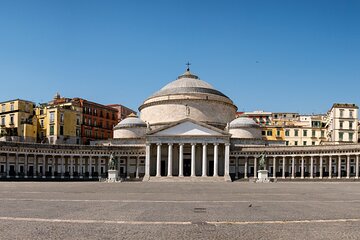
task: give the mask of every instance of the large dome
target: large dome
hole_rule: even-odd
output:
[[[171,94],[192,93],[206,93],[213,94],[225,97],[228,97],[222,93],[214,88],[213,86],[208,83],[204,81],[199,79],[196,75],[193,75],[188,69],[184,74],[178,77],[178,79],[166,85],[161,89],[157,92],[153,94],[150,98],[154,97],[163,96]]]
[[[176,80],[169,83],[145,100],[143,104],[139,108],[141,120],[151,123],[149,124],[154,127],[161,126],[187,118],[188,118],[218,127],[223,130],[227,123],[231,122],[235,117],[237,108],[233,103],[231,99],[208,83],[199,79],[199,77],[191,73],[188,68],[185,73],[179,76]]]

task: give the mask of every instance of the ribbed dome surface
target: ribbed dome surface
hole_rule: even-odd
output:
[[[259,128],[259,126],[253,119],[246,117],[239,117],[230,122],[230,129],[234,128],[251,127]]]
[[[173,94],[200,93],[208,93],[217,95],[225,97],[228,97],[222,93],[214,88],[213,86],[206,82],[201,80],[195,75],[193,75],[188,69],[184,74],[178,77],[178,79],[166,85],[161,89],[149,98],[168,95]]]
[[[132,127],[145,127],[147,126],[145,122],[140,119],[136,116],[130,116],[126,118],[118,123],[114,128],[115,129],[125,128]]]

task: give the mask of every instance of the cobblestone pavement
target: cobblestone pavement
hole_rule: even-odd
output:
[[[239,182],[229,183],[143,183],[139,182],[119,183],[79,182],[0,182],[0,239],[199,239],[319,239],[360,239],[360,183],[353,182],[347,183],[278,183],[260,184]]]

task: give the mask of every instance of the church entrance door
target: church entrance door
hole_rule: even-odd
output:
[[[191,174],[191,159],[184,159],[184,163],[183,170],[184,176],[190,176]]]
[[[214,161],[209,161],[209,163],[208,170],[209,168],[208,176],[213,176],[214,170]]]

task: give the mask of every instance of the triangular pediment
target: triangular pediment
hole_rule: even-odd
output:
[[[160,129],[151,133],[150,134],[150,135],[155,136],[220,136],[227,135],[224,131],[208,125],[189,120],[184,120],[186,121],[181,121],[165,128]]]

